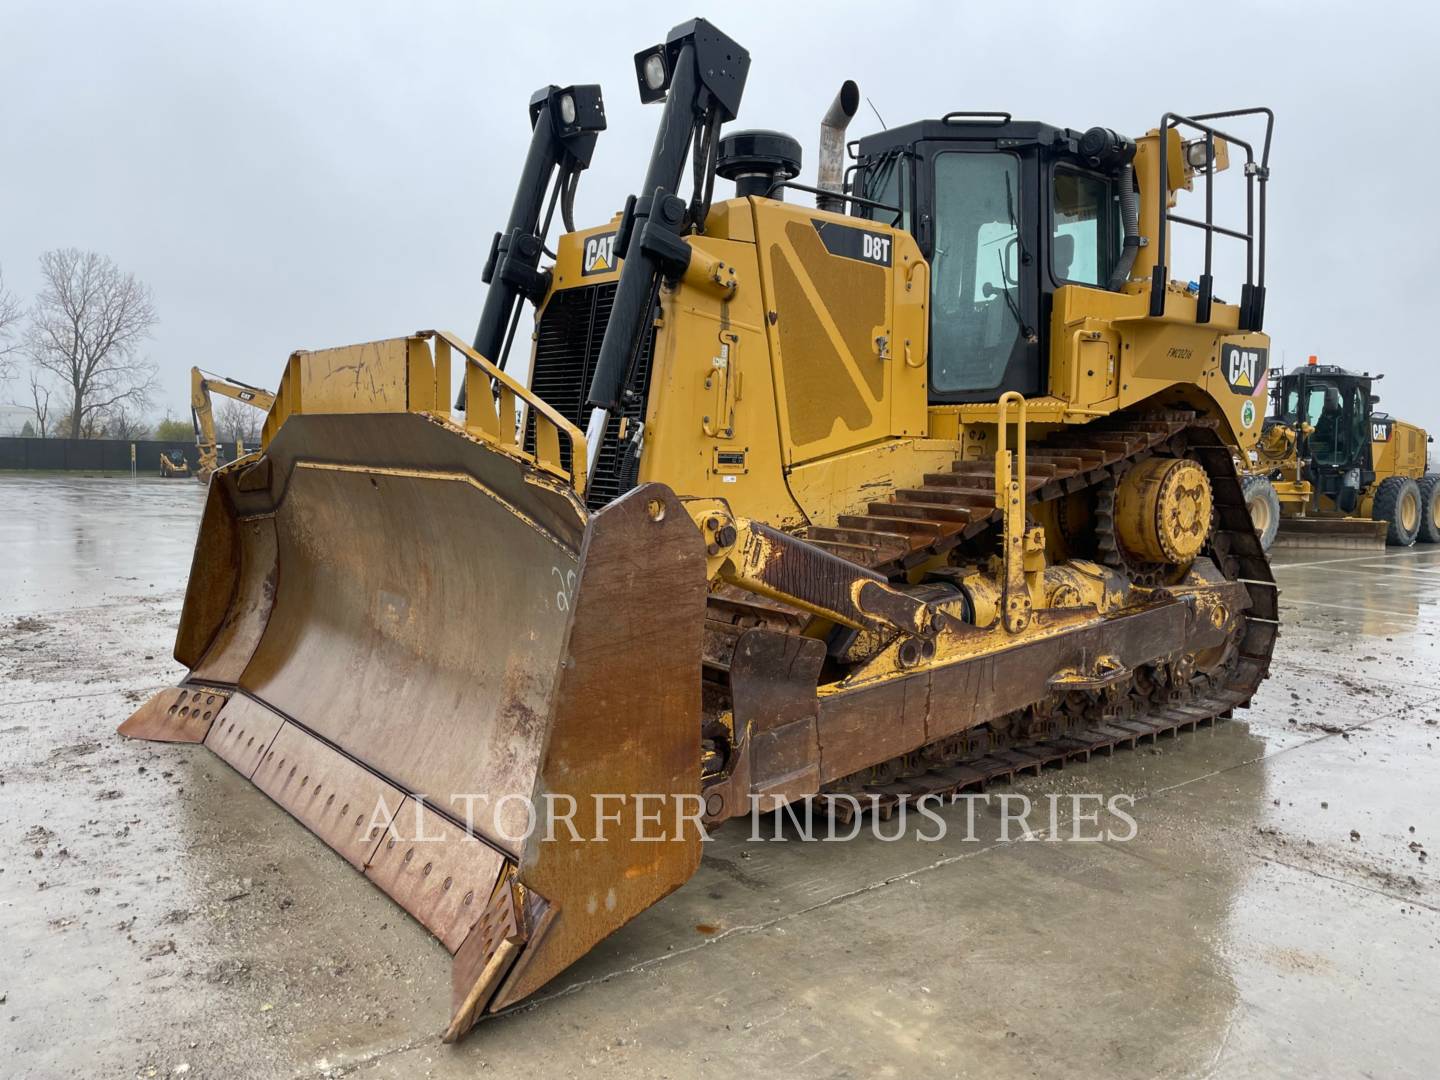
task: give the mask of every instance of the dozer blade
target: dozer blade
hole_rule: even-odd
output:
[[[1272,546],[1277,549],[1312,549],[1324,548],[1362,550],[1383,550],[1386,545],[1387,522],[1362,518],[1316,517],[1312,518],[1282,518]]]
[[[217,473],[209,491],[174,655],[192,669],[180,687],[157,694],[121,726],[127,736],[204,742],[424,924],[453,956],[454,1011],[444,1037],[456,1039],[480,1017],[532,993],[625,922],[686,881],[699,863],[700,658],[707,583],[703,540],[669,489],[646,484],[592,516],[565,482],[433,415],[398,413],[290,415],[257,461]]]

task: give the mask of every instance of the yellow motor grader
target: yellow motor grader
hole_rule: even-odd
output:
[[[799,184],[800,144],[772,130],[734,131],[750,55],[700,18],[635,57],[640,99],[661,105],[657,137],[641,184],[614,220],[582,229],[573,222],[574,190],[606,122],[598,86],[545,87],[531,101],[532,140],[511,214],[484,264],[488,291],[474,344],[439,330],[290,356],[256,455],[219,469],[211,484],[174,651],[190,674],[142,706],[120,729],[132,737],[203,742],[428,927],[453,957],[454,1007],[445,1038],[528,996],[696,871],[705,826],[807,800],[853,796],[876,806],[949,791],[1219,718],[1248,703],[1267,673],[1277,629],[1276,591],[1235,471],[1260,434],[1253,399],[1266,358],[1263,228],[1271,121],[1268,110],[1163,116],[1136,139],[1101,126],[1078,131],[991,112],[956,112],[880,132],[847,145],[844,132],[860,96],[847,82],[822,121],[818,188]],[[1215,223],[1210,207],[1178,214],[1178,195],[1214,185],[1235,158],[1249,212],[1244,229]],[[1245,246],[1249,273],[1232,304],[1216,296],[1210,247],[1228,239]],[[1170,231],[1179,224],[1203,232],[1206,262],[1194,285],[1172,280]],[[525,302],[536,305],[528,380],[506,369]],[[1238,123],[1263,129],[1263,142],[1226,133]],[[735,182],[733,198],[714,199],[716,176]],[[545,255],[556,205],[565,226]]]
[[[1422,428],[1373,409],[1380,399],[1373,392],[1373,383],[1382,377],[1321,363],[1312,355],[1307,364],[1289,372],[1276,369],[1270,373],[1271,414],[1266,420],[1242,482],[1255,525],[1267,550],[1277,538],[1288,546],[1383,547],[1440,542],[1440,475],[1427,473],[1429,436]]]

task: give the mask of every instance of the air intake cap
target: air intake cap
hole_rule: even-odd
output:
[[[770,189],[778,182],[792,179],[800,173],[802,158],[801,144],[794,138],[781,132],[769,130],[748,130],[730,133],[721,139],[716,171],[720,176],[735,182],[737,197],[768,196],[778,199],[784,198],[780,190],[770,195]]]
[[[1108,128],[1096,126],[1089,129],[1082,135],[1078,147],[1079,156],[1090,167],[1108,171],[1116,169],[1132,161],[1136,151],[1136,144],[1130,139]]]

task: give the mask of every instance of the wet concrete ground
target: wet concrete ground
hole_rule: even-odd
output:
[[[1440,549],[1281,556],[1284,627],[1273,676],[1250,710],[1229,723],[1003,788],[1041,802],[1049,794],[1135,795],[1133,840],[1052,843],[1044,813],[1031,818],[1036,840],[1000,842],[997,807],[977,813],[973,841],[966,841],[964,808],[950,810],[945,840],[883,842],[866,833],[851,843],[750,843],[745,824],[720,830],[695,878],[559,978],[539,1002],[487,1022],[457,1049],[438,1043],[449,1002],[449,957],[418,925],[208,751],[120,740],[113,730],[138,702],[183,674],[168,657],[203,495],[195,483],[0,475],[0,1072],[21,1076],[643,1076],[1435,1076],[1440,1053],[1440,889],[1429,848],[1440,838]],[[1059,833],[1073,828],[1062,803]]]

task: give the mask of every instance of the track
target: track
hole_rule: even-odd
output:
[[[1115,749],[1132,749],[1146,742],[1155,743],[1164,735],[1175,736],[1230,717],[1233,708],[1244,703],[1238,691],[1222,691],[1180,703],[1159,706],[1153,711],[1123,719],[1115,718],[1056,737],[992,749],[979,755],[915,770],[904,778],[882,783],[851,779],[827,786],[820,799],[839,794],[852,795],[863,802],[863,810],[873,810],[886,818],[899,802],[982,791],[992,782],[1013,782],[1018,775],[1039,776],[1046,767],[1060,767],[1072,760],[1088,762],[1093,753],[1113,754]],[[842,818],[853,808],[847,802],[835,800],[831,804]]]
[[[1054,432],[1027,446],[1027,483],[1030,508],[1088,489],[1102,494],[1132,465],[1156,453],[1189,457],[1202,465],[1211,481],[1215,506],[1214,528],[1205,552],[1226,579],[1244,583],[1251,601],[1233,648],[1216,669],[1198,672],[1170,664],[1144,666],[1130,682],[1101,692],[1073,693],[967,729],[962,733],[829,784],[823,791],[873,797],[880,812],[904,799],[951,794],[1053,765],[1226,718],[1235,707],[1245,707],[1267,674],[1278,628],[1277,589],[1248,513],[1231,453],[1210,423],[1188,412],[1169,411],[1142,415],[1120,415],[1079,428]],[[896,491],[888,500],[872,502],[865,514],[842,517],[835,528],[810,527],[800,535],[828,551],[891,575],[977,540],[1001,522],[994,505],[993,461],[957,461],[950,471],[927,475],[921,487]],[[1136,584],[1164,591],[1152,567],[1130,565],[1116,543],[1102,496],[1094,524],[1098,560],[1129,573]]]

